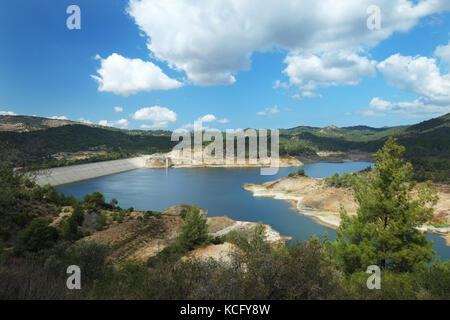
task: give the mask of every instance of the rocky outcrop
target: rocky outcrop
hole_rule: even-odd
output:
[[[181,259],[184,261],[191,259],[197,259],[205,261],[205,260],[212,259],[225,264],[231,264],[233,256],[238,250],[236,246],[228,242],[224,242],[226,243],[216,245],[212,244],[206,246],[195,250],[191,252],[186,256]]]
[[[263,164],[259,162],[255,164],[249,163],[248,159],[246,159],[245,163],[240,164],[236,163],[232,164],[220,163],[212,163],[204,161],[205,160],[199,161],[195,159],[202,159],[201,153],[197,158],[192,152],[192,155],[184,155],[180,150],[176,150],[165,154],[161,153],[151,155],[146,162],[146,168],[162,168],[171,167],[175,168],[192,167],[261,167]],[[279,167],[283,167],[300,166],[304,164],[301,161],[294,157],[283,157],[279,159]]]
[[[181,205],[172,206],[162,211],[162,214],[170,215],[175,216],[185,216],[187,213],[191,208],[191,206],[185,204],[181,204]],[[203,208],[200,208],[200,214],[206,216],[208,212],[208,210]]]
[[[223,236],[233,231],[242,233],[248,237],[251,237],[253,230],[260,224],[255,222],[237,221],[230,219],[226,217],[213,217],[207,219],[207,222],[210,234],[213,237],[218,237]],[[277,244],[291,239],[291,237],[282,236],[280,233],[273,229],[268,225],[263,225],[265,232],[266,239],[269,243],[273,244]]]
[[[190,209],[190,206],[184,205],[170,207],[162,212],[143,212],[137,211],[132,213],[125,217],[122,224],[112,220],[113,212],[103,211],[108,217],[108,226],[102,231],[93,231],[93,234],[82,239],[79,241],[87,241],[91,240],[110,245],[113,250],[109,258],[113,262],[117,263],[125,261],[146,261],[151,257],[157,254],[169,245],[175,242],[184,224],[183,213]],[[236,231],[251,235],[252,230],[259,224],[252,222],[235,221],[226,217],[214,217],[206,219],[211,238],[225,235],[232,231]],[[204,258],[209,256],[213,258],[224,255],[222,254],[233,246],[228,245],[218,246],[211,245],[198,254]],[[270,226],[264,225],[266,233],[267,239],[270,243],[276,244],[291,238],[281,236],[277,231],[273,230]],[[206,215],[207,209],[201,209],[201,212]]]
[[[253,193],[254,197],[271,197],[276,199],[288,201],[294,205],[298,212],[311,217],[321,223],[330,227],[337,228],[340,224],[340,214],[341,208],[345,209],[349,215],[355,215],[359,206],[354,199],[354,194],[352,189],[328,187],[322,179],[318,179],[307,177],[286,177],[275,181],[258,184],[247,184],[243,185],[244,189]],[[430,232],[446,233],[450,232],[450,228],[445,226],[450,224],[450,187],[441,185],[432,186],[440,197],[434,211],[435,216],[429,223],[418,229]],[[444,225],[443,227],[436,227],[436,225]]]

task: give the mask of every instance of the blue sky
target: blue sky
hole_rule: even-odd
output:
[[[415,123],[450,111],[449,40],[450,14],[448,1],[349,1],[340,8],[330,0],[319,1],[321,9],[313,1],[287,0],[274,6],[274,2],[249,0],[233,1],[81,0],[16,0],[0,2],[0,114],[13,114],[58,117],[132,129],[166,129],[189,128],[194,120],[203,117],[205,126],[217,128],[288,128],[300,125],[321,126],[331,125],[346,126],[361,124],[380,127]],[[81,10],[81,30],[69,30],[66,25],[67,6],[77,4]],[[380,7],[381,29],[369,30],[366,23],[371,16],[365,10],[371,3]]]

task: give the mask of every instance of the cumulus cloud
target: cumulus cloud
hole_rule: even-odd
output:
[[[419,56],[413,57],[396,54],[377,64],[378,68],[382,73],[388,84],[395,88],[423,96],[425,100],[436,103],[441,103],[450,104],[450,74],[441,75],[435,59]]]
[[[450,112],[450,74],[442,74],[436,64],[436,59],[419,56],[412,57],[395,54],[381,62],[377,66],[378,70],[382,73],[388,85],[403,91],[415,94],[419,97],[412,101],[391,102],[378,97],[373,98],[369,104],[369,108],[362,111],[363,114],[369,116],[383,116],[390,113],[394,113],[406,115],[411,117],[432,116]]]
[[[114,111],[119,113],[122,112],[123,112],[123,107],[116,106],[115,108],[114,106]]]
[[[280,111],[278,107],[279,106],[275,106],[271,108],[266,108],[265,110],[258,112],[257,111],[257,115],[264,116],[269,116],[269,117],[280,112]]]
[[[423,98],[416,99],[412,101],[402,102],[392,102],[384,100],[378,97],[374,97],[371,101],[368,108],[361,111],[362,114],[367,116],[374,117],[382,117],[388,114],[399,114],[404,115],[410,117],[426,117],[439,115],[445,113],[450,112],[450,106],[437,105],[423,100]]]
[[[323,87],[347,85],[354,86],[361,82],[363,76],[368,77],[374,77],[376,74],[375,68],[376,62],[351,52],[341,51],[336,52],[330,52],[319,55],[304,54],[294,55],[289,55],[285,60],[288,66],[283,72],[289,77],[290,83],[302,90],[302,96],[310,98],[320,96],[312,91]]]
[[[0,109],[0,115],[5,115],[14,116],[18,114],[13,113],[15,112],[9,111],[1,111]]]
[[[163,128],[167,127],[169,123],[177,121],[177,114],[173,111],[167,108],[158,106],[151,106],[153,107],[148,107],[137,110],[132,117],[136,120],[145,121],[149,121],[153,123],[147,128]]]
[[[97,81],[99,85],[98,90],[106,92],[112,92],[119,95],[128,96],[136,93],[140,91],[163,90],[173,89],[182,86],[182,83],[174,79],[169,78],[160,68],[151,62],[147,62],[140,59],[132,59],[126,58],[116,53],[114,53],[105,59],[97,57],[101,62],[101,67],[97,71],[98,75],[91,75],[91,77]]]
[[[78,121],[82,123],[91,124],[93,123],[89,120],[84,119],[86,118],[79,118]]]
[[[208,114],[204,116],[199,118],[198,121],[205,122],[213,122],[217,120],[217,119],[214,115],[210,114]]]
[[[204,126],[203,127],[203,123],[211,123],[216,122],[221,124],[225,124],[229,122],[229,121],[227,118],[219,119],[214,115],[212,114],[208,114],[201,117],[197,118],[195,122],[202,123],[203,129],[207,130],[211,130],[212,129]],[[190,129],[194,128],[194,123],[189,123],[182,126],[181,129]],[[213,129],[216,130],[218,129]]]
[[[67,120],[69,119],[65,116],[52,116],[50,117],[49,118],[49,119],[60,120]]]
[[[99,121],[99,124],[103,126],[114,127],[118,127],[123,129],[128,128],[129,124],[129,121],[126,119],[119,119],[121,120],[113,121],[103,120]]]
[[[368,30],[366,22],[368,16],[365,10],[373,4],[373,0],[336,1],[332,0],[285,0],[282,5],[275,0],[237,0],[181,1],[129,0],[128,13],[148,39],[147,46],[153,56],[168,63],[172,68],[185,72],[189,80],[198,85],[232,84],[236,81],[235,76],[239,71],[249,70],[251,66],[251,57],[254,52],[267,52],[277,48],[288,52],[288,57],[294,57],[322,59],[321,52],[337,52],[344,49],[353,52],[360,52],[375,45],[388,38],[395,32],[406,32],[416,25],[421,18],[450,9],[450,2],[446,0],[424,0],[419,2],[406,0],[380,0],[376,3],[381,9],[382,25],[380,30]],[[336,71],[337,65],[331,66],[332,72],[325,71],[328,65],[319,62],[323,76],[319,79],[311,78],[315,85],[332,84],[337,85],[357,82],[359,78],[350,66],[351,76],[348,78]],[[298,74],[294,80],[302,86],[309,84],[307,75]],[[356,58],[356,71],[360,70],[362,58]],[[372,72],[363,66],[363,75]],[[337,80],[331,77],[337,73]]]
[[[446,45],[442,46],[438,46],[435,51],[435,55],[439,57],[441,60],[450,65],[450,40],[449,43]]]

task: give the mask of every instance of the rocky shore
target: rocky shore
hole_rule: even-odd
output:
[[[213,161],[195,160],[197,158],[202,160],[202,156],[197,157],[189,155],[188,157],[184,156],[180,151],[172,151],[168,153],[160,153],[151,155],[146,162],[145,167],[148,168],[165,168],[169,167],[172,168],[215,167],[224,167],[228,168],[239,167],[257,167],[270,166],[271,162],[262,162],[258,160],[257,163],[251,163],[246,159],[245,163],[238,163],[228,164],[223,161],[223,163],[213,163]],[[278,164],[279,167],[286,167],[299,166],[303,165],[303,162],[294,157],[280,157]]]
[[[254,197],[269,197],[290,202],[298,212],[314,219],[319,223],[336,229],[340,224],[340,212],[342,207],[346,210],[349,215],[356,215],[358,206],[354,199],[353,191],[350,189],[342,188],[328,187],[322,179],[318,179],[307,177],[300,177],[287,177],[270,182],[258,184],[246,184],[241,187],[246,190],[253,193]],[[446,234],[447,245],[450,244],[450,210],[450,190],[445,186],[437,186],[433,186],[439,197],[439,201],[435,207],[435,216],[429,223],[424,225],[419,229],[423,231]],[[445,223],[448,227],[438,227]]]

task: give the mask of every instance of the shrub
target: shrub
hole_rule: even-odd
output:
[[[84,280],[90,282],[96,279],[102,278],[105,270],[106,259],[110,252],[110,247],[104,244],[97,243],[93,241],[83,241],[69,248],[66,253],[66,261],[70,264],[79,266],[81,270],[82,281]]]
[[[110,205],[113,207],[117,206],[118,202],[118,200],[114,198],[112,198],[110,202]]]
[[[200,209],[194,205],[189,211],[186,216],[184,225],[181,233],[179,239],[181,245],[188,250],[192,250],[208,242],[208,229],[206,223],[206,218],[200,214]]]
[[[107,223],[107,218],[106,214],[102,213],[98,215],[98,218],[96,228],[97,231],[100,231],[104,229]]]
[[[290,178],[296,177],[305,176],[305,172],[304,169],[300,168],[296,171],[298,172],[292,172],[288,174],[288,177],[292,177]]]
[[[23,231],[19,233],[19,241],[20,247],[26,250],[34,252],[51,247],[55,243],[58,238],[58,233],[56,229],[48,226],[49,224],[49,220],[44,218],[35,218]]]
[[[186,248],[178,242],[172,244],[165,248],[155,256],[148,259],[147,264],[150,267],[155,267],[161,265],[172,265],[176,263],[179,259],[187,253]]]
[[[105,199],[104,196],[101,192],[97,191],[93,191],[91,195],[87,194],[84,197],[84,201],[87,205],[90,208],[94,210],[98,210],[98,209],[107,207],[109,206],[105,203]]]
[[[79,226],[81,226],[83,224],[84,220],[84,212],[82,207],[80,207],[82,206],[78,204],[74,206],[74,210],[71,217],[73,218],[78,225]]]

